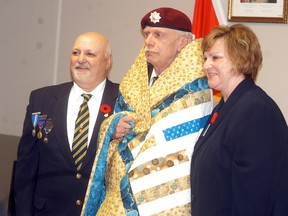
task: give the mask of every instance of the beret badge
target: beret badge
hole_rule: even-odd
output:
[[[160,22],[161,16],[160,18],[160,13],[158,13],[155,11],[151,13],[149,19],[150,17],[151,22],[155,23],[154,24],[158,22]]]

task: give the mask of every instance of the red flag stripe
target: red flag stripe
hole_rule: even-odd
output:
[[[218,0],[197,0],[195,1],[194,12],[192,30],[192,32],[195,36],[195,38],[199,38],[204,37],[208,34],[211,29],[220,24],[227,24],[226,18],[224,18],[224,12],[222,4],[222,2]]]
[[[213,27],[219,25],[218,20],[215,13],[213,5],[211,1],[212,0],[196,0],[195,4],[193,22],[192,28],[192,32],[195,36],[195,38],[198,38],[205,37]]]

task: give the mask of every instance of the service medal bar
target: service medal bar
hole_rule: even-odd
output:
[[[39,131],[37,135],[37,138],[40,139],[42,138],[42,132],[41,131],[46,122],[47,116],[48,115],[40,115],[40,117],[38,123]]]
[[[36,127],[38,123],[41,112],[35,112],[33,113],[32,114],[32,123],[33,127],[32,132],[32,136],[35,136],[36,134]]]
[[[52,118],[48,118],[44,127],[45,136],[44,138],[44,142],[47,143],[48,143],[48,135],[51,131],[53,127]]]

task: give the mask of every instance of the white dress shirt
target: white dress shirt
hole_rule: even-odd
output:
[[[153,78],[158,76],[157,75],[157,73],[156,75],[154,68],[153,71],[152,71],[149,83],[149,88],[152,86],[153,82]]]
[[[90,92],[86,92],[81,89],[74,81],[74,83],[73,87],[72,87],[69,95],[67,113],[67,132],[69,143],[70,149],[72,149],[72,145],[74,136],[75,124],[78,114],[80,106],[82,103],[84,98],[81,96],[83,93],[92,95],[91,99],[88,101],[89,113],[89,120],[88,141],[88,145],[89,145],[93,132],[98,113],[102,99],[103,94],[106,83],[106,79],[98,85],[94,90]]]

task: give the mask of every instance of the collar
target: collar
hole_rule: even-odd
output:
[[[72,87],[71,92],[73,95],[73,97],[76,101],[78,97],[79,98],[82,98],[82,96],[81,96],[83,93],[88,94],[88,93],[92,95],[91,99],[93,99],[100,100],[99,95],[102,95],[102,93],[104,90],[106,83],[106,79],[104,79],[93,91],[89,92],[84,91],[83,89],[78,86],[75,82],[73,82],[73,86]]]

